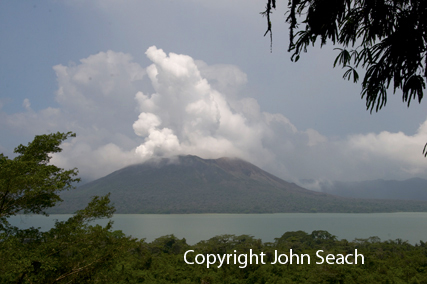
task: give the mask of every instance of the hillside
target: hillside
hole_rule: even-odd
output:
[[[209,159],[203,159],[196,156],[180,156],[173,159],[152,160],[142,164],[129,166],[63,194],[64,203],[54,209],[51,213],[71,213],[84,207],[92,195],[103,195],[111,191],[111,198],[116,208],[118,213],[267,213],[290,212],[385,212],[408,211],[427,211],[427,202],[415,201],[373,200],[354,199],[334,196],[327,194],[308,190],[280,179],[243,160],[231,158]]]
[[[427,200],[427,180],[419,178],[411,178],[403,181],[389,180],[376,180],[357,182],[337,182],[321,184],[321,188],[322,192],[345,197],[361,198],[380,199],[389,199],[412,200]]]

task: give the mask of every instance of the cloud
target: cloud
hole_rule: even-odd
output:
[[[172,53],[167,54],[162,50],[153,46],[146,51],[147,57],[154,63],[147,68],[147,72],[156,93],[147,95],[139,92],[136,96],[141,113],[137,121],[133,125],[136,134],[145,137],[145,142],[138,146],[137,153],[144,158],[154,155],[172,156],[179,154],[193,154],[208,158],[215,158],[223,156],[237,156],[252,160],[256,155],[249,155],[250,152],[263,153],[269,151],[262,146],[264,122],[256,120],[263,115],[259,111],[259,106],[255,100],[247,98],[231,103],[224,93],[219,92],[211,83],[218,86],[224,91],[228,89],[234,90],[247,81],[246,75],[235,66],[221,65],[210,67],[200,61],[196,62],[189,56]],[[265,153],[267,157],[272,154]]]
[[[314,158],[313,168],[309,171],[312,175],[305,175],[312,180],[302,181],[302,185],[308,188],[317,190],[320,189],[320,183],[327,183],[331,181],[355,181],[381,179],[388,179],[401,180],[413,177],[425,177],[427,170],[427,160],[423,157],[422,152],[423,145],[427,142],[427,120],[421,124],[416,133],[412,135],[408,135],[402,132],[393,133],[385,131],[378,133],[359,134],[351,135],[339,140],[332,141],[329,139],[319,147],[313,147],[316,153],[311,152]]]
[[[300,130],[281,114],[262,112],[256,100],[252,98],[237,98],[234,92],[247,82],[246,75],[235,66],[221,65],[210,66],[200,61],[194,61],[191,57],[172,53],[168,55],[162,50],[151,46],[147,51],[147,55],[154,63],[146,69],[156,91],[152,94],[138,93],[136,97],[141,113],[134,125],[135,132],[144,137],[146,141],[138,147],[141,156],[161,155],[194,154],[207,158],[213,158],[221,156],[237,156],[254,163],[286,179],[297,182],[303,178],[352,180],[376,178],[376,175],[391,177],[419,175],[426,172],[426,165],[421,155],[417,152],[427,139],[425,126],[421,126],[417,134],[410,136],[400,133],[359,134],[340,138],[328,138],[314,129]]]
[[[360,159],[368,161],[376,162],[376,164],[382,163],[386,164],[391,163],[386,169],[392,166],[396,168],[396,171],[400,170],[401,174],[406,173],[412,176],[421,175],[425,175],[427,161],[421,154],[422,147],[427,141],[427,121],[426,121],[420,125],[420,126],[415,134],[410,137],[402,132],[392,133],[385,131],[378,134],[372,133],[362,135],[360,134],[351,136],[348,141],[348,145],[350,149],[361,154]],[[371,158],[375,156],[375,160]],[[399,160],[399,163],[394,162]]]
[[[134,149],[139,143],[132,129],[132,124],[138,113],[135,106],[135,95],[141,87],[146,76],[145,68],[134,62],[130,55],[119,52],[108,51],[98,53],[83,59],[77,64],[71,62],[68,66],[58,65],[53,67],[57,77],[58,87],[54,97],[59,107],[49,107],[37,112],[31,109],[31,105],[28,99],[23,100],[23,106],[26,111],[12,114],[0,113],[0,128],[10,133],[30,139],[36,135],[59,131],[63,132],[72,131],[77,133],[77,138],[67,141],[64,145],[64,152],[54,156],[52,161],[65,168],[78,167],[82,176],[88,179],[98,178],[130,163],[136,162]]]
[[[23,107],[28,111],[31,111],[31,104],[28,98],[24,99],[23,103]]]
[[[56,74],[59,87],[55,97],[56,101],[63,107],[70,111],[75,111],[76,117],[80,119],[80,113],[92,114],[97,113],[96,117],[91,116],[91,122],[100,122],[105,123],[106,119],[110,121],[115,118],[114,115],[126,116],[126,110],[133,105],[133,97],[138,87],[137,83],[141,81],[146,74],[144,69],[139,64],[135,63],[130,55],[118,52],[108,51],[92,55],[87,58],[80,60],[80,65],[70,64],[69,66],[57,65],[53,67]]]
[[[401,179],[416,176],[424,176],[427,172],[427,163],[421,154],[422,147],[427,140],[427,121],[423,123],[415,134],[384,132],[352,135],[344,137],[327,137],[314,129],[301,130],[282,114],[263,112],[256,99],[243,96],[244,87],[248,80],[246,74],[236,66],[223,64],[210,65],[186,55],[166,52],[152,45],[145,53],[152,64],[145,68],[141,66],[128,54],[110,51],[98,53],[81,60],[78,64],[60,65],[54,66],[58,83],[58,89],[55,95],[58,107],[50,107],[37,112],[32,109],[28,98],[23,101],[24,112],[12,114],[0,113],[1,119],[0,126],[10,131],[27,133],[32,135],[57,131],[75,131],[78,137],[65,142],[63,153],[54,156],[53,162],[64,168],[78,167],[82,176],[91,179],[98,178],[124,166],[144,161],[152,157],[169,157],[181,154],[190,154],[208,158],[230,156],[243,158],[284,179],[299,183],[305,178],[313,179],[303,184],[315,189],[319,182],[327,180],[358,180],[380,178],[394,178]]]

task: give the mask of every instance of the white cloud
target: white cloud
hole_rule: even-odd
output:
[[[31,106],[30,102],[28,98],[26,98],[25,100],[24,98],[23,104],[22,104],[24,108],[28,111],[31,111]]]
[[[75,110],[79,112],[88,112],[92,113],[97,110],[102,109],[105,114],[102,119],[126,108],[132,101],[136,88],[135,84],[142,80],[145,75],[145,71],[139,64],[135,63],[130,55],[111,51],[107,51],[92,55],[87,58],[80,60],[80,65],[70,64],[70,66],[57,65],[53,67],[57,77],[59,88],[56,94],[56,99],[58,103],[70,110]]]
[[[168,128],[163,128],[159,130],[155,129],[149,129],[149,134],[145,142],[136,148],[135,152],[143,159],[147,159],[158,156],[169,156],[180,153],[180,147],[178,138],[174,135],[172,130]]]
[[[397,175],[401,176],[406,173],[412,176],[425,175],[427,163],[427,160],[421,155],[422,151],[422,147],[427,141],[427,121],[425,121],[418,129],[414,135],[410,136],[407,135],[402,132],[392,133],[385,131],[378,134],[371,133],[363,135],[359,134],[350,137],[348,143],[349,148],[356,152],[360,152],[360,159],[371,162],[376,164],[383,163],[386,169],[394,167],[396,172],[401,172]]]
[[[247,82],[248,82],[247,75],[236,66],[233,65],[223,64],[208,65],[204,62],[200,60],[196,60],[195,63],[200,71],[202,77],[206,78],[209,82],[212,87],[222,93],[226,93],[228,99],[235,98]]]
[[[154,131],[156,127],[160,125],[161,123],[160,119],[154,114],[152,113],[148,113],[142,112],[139,116],[137,121],[133,124],[133,128],[135,132],[136,135],[141,136],[147,136],[150,132]]]
[[[121,147],[113,143],[109,143],[98,145],[91,140],[90,137],[78,137],[65,142],[62,144],[63,152],[59,154],[55,154],[52,159],[52,163],[65,168],[70,168],[77,167],[79,170],[79,174],[85,179],[89,180],[101,177],[128,165],[137,163],[142,161],[140,160],[133,150],[125,150]]]
[[[23,100],[25,112],[12,114],[1,113],[0,127],[33,135],[56,131],[75,131],[78,137],[64,143],[64,152],[54,156],[53,162],[64,168],[78,167],[83,177],[97,178],[129,164],[140,162],[155,156],[171,156],[179,154],[192,154],[207,158],[216,158],[224,156],[234,156],[243,158],[287,180],[297,182],[304,177],[314,179],[312,185],[324,180],[358,180],[380,178],[406,178],[414,176],[424,176],[427,172],[427,163],[421,154],[422,147],[427,140],[427,121],[423,123],[414,135],[388,132],[361,134],[335,138],[326,137],[314,129],[300,130],[285,115],[263,112],[255,99],[242,96],[242,90],[248,79],[245,73],[234,65],[208,65],[189,56],[172,53],[167,54],[153,45],[145,51],[152,64],[145,69],[135,62],[130,55],[113,51],[101,52],[81,60],[79,64],[59,65],[54,67],[58,82],[58,90],[55,97],[59,104],[58,108],[47,108],[38,112],[33,111],[29,100]]]
[[[172,53],[168,55],[162,50],[152,47],[147,50],[147,55],[155,63],[147,69],[156,92],[150,95],[138,94],[139,110],[143,113],[151,111],[156,115],[156,132],[166,128],[173,139],[173,148],[163,148],[164,140],[147,134],[146,140],[140,147],[145,149],[145,145],[153,150],[159,142],[157,155],[196,154],[206,158],[230,155],[244,158],[280,176],[293,181],[303,178],[352,180],[375,178],[376,174],[402,177],[426,172],[426,167],[423,158],[415,153],[427,138],[420,134],[427,132],[422,129],[414,136],[408,136],[402,133],[361,134],[337,139],[328,138],[313,129],[299,130],[284,115],[261,112],[257,100],[250,98],[238,98],[226,92],[246,83],[247,78],[237,67],[225,65],[210,66],[200,61],[194,61],[191,57]],[[145,123],[150,124],[151,119],[147,119]],[[143,151],[151,154],[153,151]],[[158,149],[168,150],[163,152]],[[142,122],[138,120],[135,124]]]
[[[63,168],[78,167],[83,177],[88,178],[98,178],[125,165],[139,161],[133,150],[139,143],[132,129],[132,124],[138,114],[135,104],[135,94],[141,87],[146,74],[145,68],[134,62],[130,55],[118,52],[108,51],[95,54],[81,60],[79,64],[71,63],[67,66],[59,65],[53,67],[57,77],[58,87],[55,98],[60,107],[55,108],[49,107],[37,112],[33,111],[28,99],[24,100],[23,105],[26,111],[12,114],[0,113],[1,118],[0,127],[8,129],[10,132],[19,134],[29,137],[40,134],[59,131],[63,132],[72,131],[77,133],[77,138],[65,144],[63,153],[54,156],[53,161]]]

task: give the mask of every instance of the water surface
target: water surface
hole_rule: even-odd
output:
[[[202,240],[206,240],[217,235],[228,234],[240,235],[247,234],[261,239],[265,242],[271,242],[287,231],[293,231],[302,230],[310,233],[314,230],[325,230],[341,239],[353,240],[357,238],[366,238],[377,235],[381,240],[398,239],[406,240],[412,244],[419,243],[420,240],[427,242],[427,213],[406,213],[375,213],[363,214],[341,213],[290,213],[268,214],[117,214],[112,218],[115,230],[121,230],[126,234],[140,239],[144,238],[149,242],[161,236],[173,234],[179,238],[185,238],[189,244],[194,244]],[[66,214],[53,214],[48,217],[37,215],[20,215],[12,217],[9,220],[12,224],[21,228],[27,228],[31,226],[39,227],[43,230],[49,230],[54,224],[54,220],[64,221],[72,215]],[[100,220],[98,224],[106,224],[107,220]]]

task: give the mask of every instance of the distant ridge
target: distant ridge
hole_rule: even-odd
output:
[[[190,155],[175,157],[171,159],[164,158],[126,167],[97,180],[88,183],[74,190],[61,194],[65,202],[52,210],[51,213],[72,213],[79,209],[84,208],[92,195],[103,195],[111,191],[111,199],[117,209],[116,213],[268,213],[291,212],[370,212],[427,211],[427,202],[413,201],[375,200],[351,199],[308,190],[270,174],[250,163],[236,158],[203,159],[199,157]]]
[[[419,178],[413,178],[402,181],[392,180],[381,180],[383,179],[357,182],[336,182],[321,184],[321,190],[323,192],[339,196],[357,198],[384,199],[416,200],[427,200],[427,180]]]

